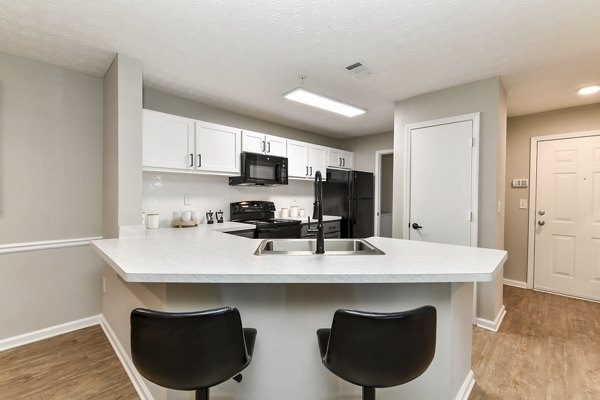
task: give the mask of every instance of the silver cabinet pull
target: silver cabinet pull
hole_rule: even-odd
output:
[[[306,166],[306,176],[310,175],[309,174],[309,168],[310,167]]]
[[[189,154],[190,158],[190,164],[189,166],[190,168],[194,166],[194,160],[193,156],[194,157],[193,153],[191,153]]]
[[[265,141],[261,141],[261,150],[263,153],[266,149],[266,146]]]
[[[342,166],[346,167],[345,166],[345,158],[342,158]]]
[[[201,155],[199,152],[198,157],[198,167],[201,167]]]
[[[271,149],[270,142],[267,142],[267,153],[270,153]]]
[[[543,226],[545,225],[545,221],[544,220],[540,220],[539,222],[538,220],[538,224],[539,226]]]
[[[342,159],[341,156],[338,160],[338,166],[342,166]]]
[[[312,170],[313,170],[311,165],[310,170],[310,176],[314,175],[313,174]]]

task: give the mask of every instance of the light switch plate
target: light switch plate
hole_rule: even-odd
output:
[[[519,199],[519,208],[522,209],[527,209],[528,207],[528,199]]]
[[[191,205],[191,195],[189,194],[184,194],[184,205]]]

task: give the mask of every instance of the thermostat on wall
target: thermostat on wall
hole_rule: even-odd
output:
[[[514,188],[527,188],[528,186],[528,179],[513,179],[511,185]]]

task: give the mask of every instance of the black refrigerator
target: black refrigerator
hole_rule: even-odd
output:
[[[326,176],[326,180],[323,184],[323,214],[330,215],[341,216],[341,238],[366,238],[374,235],[374,202],[373,198],[374,186],[374,181],[373,174],[368,172],[327,169]]]

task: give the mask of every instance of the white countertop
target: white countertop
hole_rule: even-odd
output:
[[[366,240],[386,253],[385,255],[364,255],[358,256],[318,255],[303,256],[291,255],[269,255],[255,256],[254,252],[262,239],[251,239],[223,233],[248,228],[247,224],[226,222],[221,224],[203,225],[193,228],[163,228],[146,231],[146,237],[98,240],[92,242],[92,247],[125,281],[134,282],[260,283],[354,283],[449,282],[491,281],[507,258],[505,251],[375,237]]]
[[[303,223],[308,223],[308,219],[309,215],[311,218],[310,220],[311,224],[317,222],[317,220],[312,218],[312,214],[308,215],[303,216],[305,217],[293,217],[279,218],[282,219],[287,219],[300,221]],[[339,216],[323,215],[323,222],[337,221],[342,219],[343,218]]]

